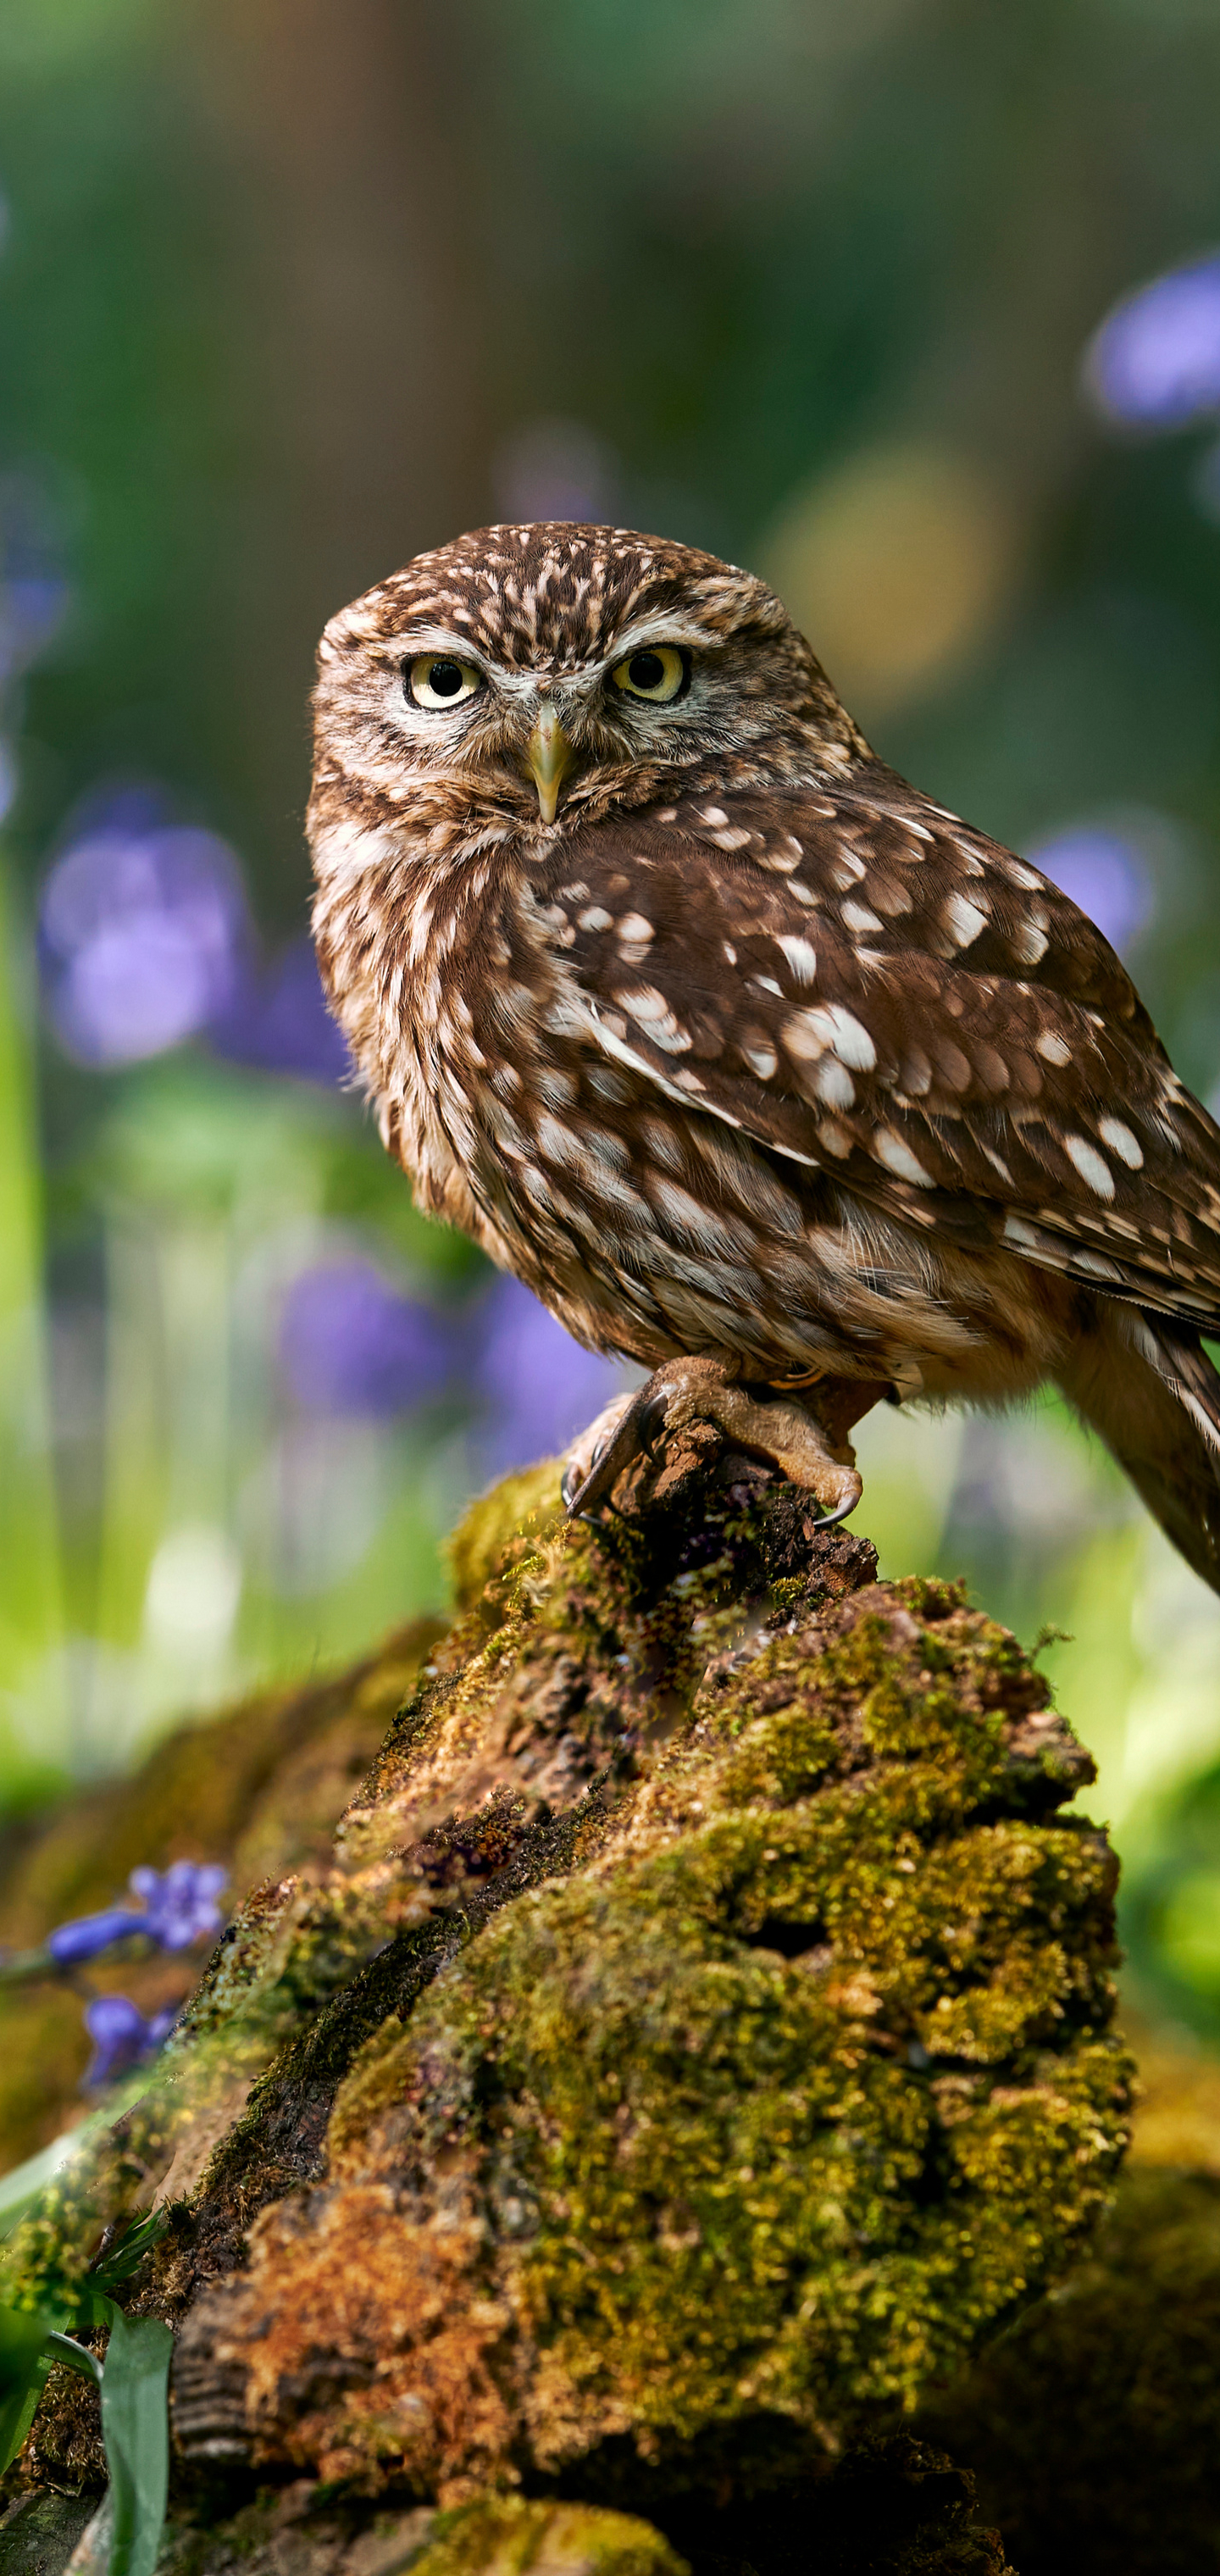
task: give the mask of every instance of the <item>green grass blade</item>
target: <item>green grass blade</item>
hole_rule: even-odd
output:
[[[50,2320],[37,2312],[0,2308],[0,2475],[11,2464],[26,2439],[53,2358],[47,2348]]]
[[[118,2312],[112,2328],[103,2371],[101,2406],[103,2435],[112,2488],[114,2509],[108,2576],[153,2576],[165,2517],[168,2480],[168,2371],[173,2348],[172,2330],[165,2324],[149,2317],[130,2320]]]

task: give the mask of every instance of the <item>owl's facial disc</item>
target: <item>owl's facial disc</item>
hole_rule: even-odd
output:
[[[635,769],[642,757],[666,762],[682,755],[676,739],[696,664],[693,646],[684,639],[655,634],[651,623],[623,636],[604,656],[573,668],[512,669],[437,628],[399,644],[400,705],[414,743],[434,766],[458,773],[467,788],[475,778],[498,799],[511,791],[510,781],[529,779],[534,788],[543,825],[555,822],[564,790],[586,779],[600,782]]]

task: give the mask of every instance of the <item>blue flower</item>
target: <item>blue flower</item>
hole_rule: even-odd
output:
[[[116,1942],[135,1933],[145,1932],[148,1928],[145,1914],[134,1909],[115,1906],[84,1917],[68,1921],[50,1932],[45,1947],[59,1966],[73,1965],[88,1961]]]
[[[1116,421],[1147,431],[1174,431],[1220,408],[1220,256],[1213,253],[1156,278],[1117,304],[1093,338],[1086,364],[1086,379],[1100,407]]]
[[[201,1938],[213,1936],[220,1926],[223,1913],[217,1901],[228,1881],[224,1866],[179,1860],[162,1873],[146,1865],[132,1870],[128,1882],[133,1892],[144,1900],[146,1912],[134,1920],[162,1948],[173,1952],[188,1947]]]
[[[278,1354],[282,1374],[298,1403],[313,1413],[389,1417],[435,1399],[454,1373],[455,1349],[451,1328],[428,1307],[400,1293],[369,1260],[346,1255],[303,1271],[290,1286],[281,1315]]]
[[[251,933],[240,869],[232,851],[212,833],[172,821],[156,791],[132,789],[95,801],[81,814],[72,841],[51,867],[41,895],[38,951],[48,1016],[63,1047],[78,1063],[95,1068],[119,1066],[154,1056],[203,1030],[232,1004],[246,970]]]
[[[484,1472],[498,1475],[558,1451],[628,1383],[620,1363],[582,1348],[522,1283],[509,1277],[497,1282],[483,1303],[480,1319],[485,1336],[474,1372],[474,1387],[488,1406],[488,1416],[476,1443]]]
[[[176,2021],[180,2007],[174,2004],[151,2016],[145,2016],[131,1999],[117,1993],[96,1998],[85,2009],[84,2020],[95,2049],[83,2082],[90,2088],[101,2087],[123,2072],[157,2053]]]
[[[1070,826],[1028,851],[1031,861],[1085,912],[1120,954],[1147,924],[1153,909],[1153,892],[1146,858],[1134,839],[1112,826],[1082,822]]]
[[[307,934],[288,943],[265,970],[247,977],[228,1010],[210,1025],[208,1037],[212,1051],[230,1061],[284,1073],[321,1084],[341,1084],[351,1077],[354,1064],[346,1041],[327,1005],[311,940]]]

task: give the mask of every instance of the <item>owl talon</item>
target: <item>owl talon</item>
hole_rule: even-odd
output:
[[[812,1492],[820,1507],[819,1526],[832,1526],[849,1515],[860,1499],[863,1487],[849,1446],[833,1447],[824,1427],[804,1405],[776,1398],[758,1399],[736,1381],[733,1362],[704,1357],[666,1362],[636,1395],[618,1399],[585,1433],[569,1455],[561,1481],[561,1495],[569,1517],[592,1518],[611,1496],[620,1476],[643,1453],[652,1459],[667,1438],[699,1421],[714,1424],[731,1444],[763,1458],[796,1485]]]

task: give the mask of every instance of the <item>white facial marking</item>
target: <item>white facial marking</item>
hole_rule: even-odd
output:
[[[1103,1157],[1089,1141],[1081,1136],[1069,1134],[1064,1137],[1065,1150],[1088,1187],[1098,1196],[1106,1200],[1113,1199],[1115,1186],[1113,1176]]]
[[[1102,1139],[1130,1169],[1137,1170],[1143,1166],[1144,1156],[1138,1140],[1129,1127],[1116,1118],[1107,1118],[1099,1121],[1099,1133]]]

